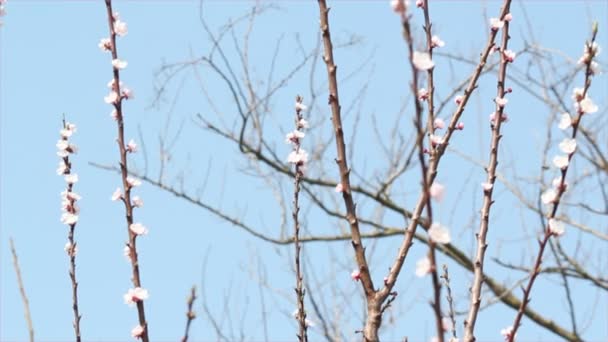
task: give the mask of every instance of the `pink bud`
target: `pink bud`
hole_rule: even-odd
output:
[[[464,128],[464,124],[463,122],[459,122],[456,126],[456,129],[461,130],[465,129]]]

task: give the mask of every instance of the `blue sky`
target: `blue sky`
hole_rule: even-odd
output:
[[[15,239],[38,340],[61,341],[73,339],[67,257],[63,250],[68,230],[60,223],[60,197],[65,182],[54,173],[58,160],[54,148],[63,115],[79,127],[72,140],[81,148],[72,163],[81,180],[74,189],[83,196],[76,236],[80,251],[76,260],[84,340],[125,341],[137,318],[136,310],[123,304],[122,295],[130,286],[130,266],[121,253],[126,236],[122,206],[108,200],[119,183],[118,175],[92,167],[89,163],[115,164],[118,156],[110,107],[103,102],[111,75],[110,58],[96,47],[99,39],[107,36],[106,12],[101,1],[12,1],[8,3],[4,26],[0,30],[1,195],[0,200],[1,291],[0,296],[0,341],[21,341],[28,338],[8,247],[9,236]],[[138,139],[141,130],[149,154],[149,174],[158,175],[159,135],[171,115],[170,137],[179,132],[165,180],[177,186],[181,170],[185,170],[186,188],[193,195],[204,184],[200,198],[253,224],[270,235],[277,236],[281,211],[264,182],[242,171],[248,164],[235,147],[192,123],[198,113],[218,122],[192,73],[183,73],[172,82],[162,107],[153,107],[155,73],[163,63],[179,62],[206,53],[211,46],[199,22],[199,1],[115,1],[114,6],[129,26],[129,34],[118,41],[120,57],[130,62],[120,78],[134,90],[136,98],[126,103],[126,137]],[[222,316],[226,296],[234,322],[223,321],[227,330],[242,323],[248,340],[263,340],[259,274],[266,273],[266,299],[271,340],[294,340],[295,332],[292,297],[291,248],[266,244],[204,211],[145,183],[137,192],[146,203],[135,215],[151,232],[138,244],[142,267],[142,282],[151,295],[146,307],[152,340],[178,340],[185,324],[185,299],[192,284],[205,287],[205,300],[218,317]],[[384,164],[368,115],[375,114],[381,132],[388,132],[407,97],[408,68],[404,67],[405,50],[398,20],[385,1],[330,1],[332,33],[338,43],[356,35],[361,44],[335,51],[341,77],[363,66],[360,72],[340,83],[348,128],[353,126],[357,108],[363,113],[355,134],[356,153],[352,165],[370,175]],[[296,36],[307,50],[315,48],[319,13],[315,1],[280,2],[280,9],[270,10],[259,18],[252,35],[250,60],[253,74],[263,80],[269,69],[275,40],[285,35],[275,74],[286,74],[300,56]],[[599,20],[599,44],[608,48],[608,5],[600,1],[533,1],[524,3],[537,40],[549,48],[562,50],[569,58],[578,59],[593,20]],[[516,89],[509,104],[511,119],[503,138],[505,172],[537,175],[548,109]],[[448,186],[447,198],[434,211],[441,221],[449,224],[460,247],[468,250],[474,245],[468,227],[480,205],[480,193],[468,190],[483,181],[483,170],[451,155],[438,179]],[[485,41],[484,6],[470,1],[442,1],[432,4],[433,29],[448,43],[443,51],[476,58]],[[397,289],[404,298],[395,314],[402,322],[387,329],[384,339],[428,340],[433,334],[433,321],[427,302],[431,297],[430,280],[413,277],[414,262],[427,251],[421,243],[414,246]],[[525,263],[532,257],[513,242],[533,234],[539,219],[521,209],[505,189],[499,185],[494,213],[496,231],[488,255]],[[342,329],[351,339],[363,312],[359,288],[348,276],[354,264],[348,242],[327,245],[313,244],[304,248],[321,281],[336,281],[348,298],[353,318]],[[453,147],[485,161],[489,134],[485,118],[491,110],[495,79],[489,76],[481,79],[480,94],[474,97],[464,118],[467,129],[454,138]],[[271,105],[275,112],[267,121],[277,153],[287,155],[290,149],[281,141],[292,123],[291,110],[295,93],[309,99],[308,67],[278,91]],[[563,295],[555,279],[539,281],[532,296],[534,308],[567,327]],[[214,30],[251,9],[252,1],[212,1],[205,5],[205,15]],[[514,311],[497,305],[483,311],[478,326],[480,340],[498,340],[498,331],[512,322]],[[224,118],[229,124],[236,117],[234,105],[225,88],[207,68],[199,70]],[[438,59],[438,95],[445,98],[450,86],[470,73],[471,67]],[[387,268],[400,241],[392,238],[370,244],[376,269]],[[309,203],[303,205],[311,231],[322,234],[335,233],[339,223],[316,212]],[[528,35],[520,2],[514,3],[511,48],[521,50]],[[195,340],[211,340],[217,337],[199,302],[191,336]],[[607,301],[607,296],[577,282],[582,321],[590,314],[586,307]],[[608,311],[591,312],[596,318],[583,335],[589,340],[606,340]],[[465,305],[470,275],[442,257],[450,266],[461,307]],[[310,137],[326,135],[330,131],[326,102],[320,99],[310,113],[310,121],[324,123]],[[527,340],[556,340],[554,336],[526,320],[519,336]],[[605,115],[608,89],[605,74],[596,78],[591,93]],[[411,180],[402,192],[405,206],[411,207],[419,183]],[[510,285],[519,275],[505,274],[504,269],[491,264],[489,272]],[[497,14],[501,2],[487,1],[487,17]],[[330,166],[334,151],[332,146],[323,158],[336,178],[338,172]],[[359,197],[361,212],[373,212],[372,204]],[[402,221],[387,214],[384,223],[402,226]],[[141,153],[131,160],[142,171],[144,161]],[[326,78],[321,64],[316,74],[318,86]],[[405,133],[412,129],[408,116],[400,122]],[[414,16],[418,31],[423,19],[418,10]],[[605,222],[591,220],[590,224],[605,230]],[[524,71],[526,59],[514,64]],[[326,262],[329,256],[341,261],[336,264]],[[367,81],[365,96],[358,92]],[[596,239],[594,247],[607,251]],[[346,110],[351,102],[356,104],[353,111]],[[532,197],[538,188],[526,190]],[[317,329],[312,336],[321,339]],[[180,97],[171,105],[175,93]]]

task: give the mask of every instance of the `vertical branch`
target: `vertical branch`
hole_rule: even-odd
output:
[[[328,101],[332,112],[332,122],[336,139],[337,156],[336,161],[340,174],[340,182],[342,189],[342,195],[346,209],[346,217],[350,227],[352,240],[351,242],[354,249],[356,262],[358,267],[358,277],[361,282],[367,300],[367,316],[363,335],[364,341],[378,341],[378,332],[381,322],[381,301],[376,300],[375,291],[361,238],[358,219],[356,213],[356,206],[353,200],[350,181],[350,170],[348,166],[341,116],[341,108],[339,98],[336,72],[337,68],[334,60],[328,15],[329,9],[325,0],[318,0],[320,15],[320,22],[324,51],[323,59],[326,65],[328,77],[329,95]]]
[[[444,330],[442,321],[441,304],[441,285],[438,274],[436,258],[436,243],[433,239],[429,239],[429,245],[428,258],[430,262],[430,270],[434,296],[432,306],[434,312],[438,342],[444,342]],[[415,122],[418,134],[418,140],[419,158],[422,172],[423,190],[425,192],[427,215],[429,222],[433,222],[432,206],[430,192],[430,183],[427,178],[428,168],[424,157],[425,153],[423,142],[422,111],[419,96],[415,96],[416,108],[416,118]],[[429,142],[431,147],[437,142],[434,138],[435,129],[434,106],[434,67],[427,69],[427,82],[428,92],[427,96],[428,108],[427,129],[429,133]],[[417,71],[414,64],[413,47],[413,39],[410,32],[407,16],[402,13],[405,36],[410,53],[410,62],[413,73],[412,93],[417,94],[418,90],[417,75]],[[431,61],[434,46],[432,36],[429,8],[429,4],[427,0],[423,0],[422,5],[425,21],[424,30],[425,30],[427,45],[427,52]],[[431,148],[429,153],[433,159],[435,148]]]
[[[24,314],[28,329],[30,342],[34,342],[34,330],[30,312],[29,303],[25,290],[21,274],[21,272],[15,247],[12,237],[9,240],[15,271],[17,277],[18,285],[24,307]]]
[[[298,309],[297,310],[297,317],[299,328],[298,338],[300,342],[308,342],[307,330],[306,315],[304,305],[304,300],[305,292],[303,284],[303,278],[301,270],[300,260],[301,246],[299,238],[300,229],[299,214],[299,202],[300,184],[307,158],[306,152],[301,148],[300,139],[304,137],[303,129],[307,125],[302,116],[302,110],[306,108],[302,103],[302,97],[297,95],[295,108],[296,112],[295,119],[295,124],[296,130],[288,134],[287,141],[293,143],[293,151],[290,156],[301,156],[299,160],[298,158],[293,159],[290,157],[290,161],[295,161],[294,165],[295,171],[293,205],[294,237],[295,253],[296,291]]]
[[[189,337],[189,332],[192,321],[196,318],[196,314],[193,309],[193,305],[196,298],[196,288],[194,285],[191,289],[191,292],[187,300],[187,305],[188,311],[186,312],[186,316],[187,318],[185,330],[183,338],[180,340],[183,342],[187,342]]]
[[[76,277],[76,265],[75,261],[78,248],[75,239],[75,229],[78,219],[79,209],[76,203],[81,197],[73,191],[73,186],[78,180],[78,175],[72,172],[72,165],[69,158],[70,154],[76,153],[77,149],[75,145],[69,143],[68,139],[76,130],[76,126],[64,120],[62,129],[60,131],[61,138],[57,143],[58,150],[57,154],[61,159],[57,173],[64,176],[67,184],[66,190],[61,193],[62,197],[62,213],[61,221],[69,226],[68,237],[68,241],[64,248],[70,260],[69,272],[72,288],[72,308],[74,316],[74,320],[73,324],[75,336],[77,342],[81,342],[80,324],[81,316],[79,312],[78,299],[78,283]]]
[[[502,136],[500,130],[503,122],[506,117],[506,113],[504,113],[504,107],[507,101],[504,97],[506,93],[505,85],[507,66],[513,60],[507,48],[509,39],[509,28],[511,17],[509,4],[507,4],[503,11],[503,16],[499,19],[503,26],[502,35],[502,41],[500,49],[501,60],[498,72],[496,106],[490,126],[492,132],[490,150],[489,162],[486,168],[487,176],[486,182],[482,184],[483,190],[483,202],[481,210],[481,215],[479,231],[476,235],[477,239],[477,248],[474,265],[474,277],[471,289],[470,303],[468,315],[464,323],[464,342],[471,342],[475,341],[474,329],[481,301],[481,292],[483,284],[483,271],[485,252],[487,248],[486,240],[489,227],[489,219],[491,206],[494,202],[492,196],[496,177],[496,173],[498,162],[498,157],[499,143]]]
[[[432,184],[436,176],[440,160],[444,153],[454,131],[458,129],[458,122],[470,97],[477,86],[477,82],[486,64],[487,59],[494,46],[494,40],[496,36],[496,31],[491,31],[488,41],[480,56],[480,60],[472,74],[462,97],[459,102],[458,106],[452,116],[445,135],[436,140],[437,145],[430,159],[427,174],[427,184]],[[427,202],[428,191],[422,191],[417,201],[409,223],[405,231],[405,237],[399,249],[395,260],[390,269],[389,274],[386,278],[385,285],[378,293],[378,297],[382,300],[386,299],[394,286],[413,241],[414,235],[420,219],[420,216]],[[510,4],[510,0],[505,0],[505,4],[501,13],[501,18],[506,13],[504,9]]]
[[[102,48],[111,52],[113,69],[112,91],[105,101],[112,104],[114,108],[113,115],[117,123],[117,140],[120,157],[120,169],[124,194],[121,198],[125,206],[125,216],[127,225],[128,239],[126,250],[131,262],[132,270],[132,281],[134,288],[125,295],[125,301],[129,303],[135,303],[137,307],[139,325],[132,330],[133,337],[141,338],[143,342],[149,342],[149,328],[146,320],[143,300],[147,298],[147,291],[141,288],[141,281],[136,241],[139,235],[145,234],[147,230],[140,224],[134,223],[133,212],[134,206],[139,206],[132,202],[131,193],[132,188],[141,182],[128,177],[128,169],[127,152],[134,152],[134,147],[127,148],[124,135],[124,114],[122,108],[122,100],[130,98],[130,91],[124,87],[121,92],[120,71],[127,63],[118,59],[116,40],[117,35],[126,35],[126,24],[120,21],[117,13],[112,12],[112,0],[105,0],[110,37],[108,41],[102,41]]]
[[[556,156],[553,160],[553,164],[560,169],[561,174],[553,183],[555,189],[550,189],[542,194],[542,199],[545,204],[552,205],[552,208],[547,215],[547,222],[543,230],[543,237],[539,241],[539,249],[527,284],[523,290],[523,297],[519,308],[512,326],[506,329],[506,337],[509,342],[513,342],[527,306],[530,301],[530,294],[535,281],[540,272],[544,251],[551,237],[563,235],[564,231],[563,224],[555,219],[561,199],[567,188],[566,178],[570,163],[576,150],[576,138],[580,122],[584,114],[597,112],[598,108],[587,94],[591,85],[592,77],[597,69],[597,64],[593,60],[598,51],[598,46],[595,42],[598,30],[597,23],[593,23],[591,40],[585,43],[585,51],[578,64],[585,64],[585,79],[583,88],[575,89],[574,93],[575,107],[578,114],[573,118],[566,112],[567,118],[562,119],[570,124],[562,126],[560,122],[560,128],[565,129],[572,127],[571,139],[565,139],[560,145],[560,149],[568,156]]]
[[[358,221],[356,214],[356,205],[353,200],[352,193],[350,187],[350,171],[346,157],[346,153],[344,135],[341,118],[341,108],[339,99],[337,79],[337,66],[334,61],[333,52],[333,48],[331,39],[328,15],[330,9],[328,8],[325,0],[319,0],[321,31],[323,40],[324,52],[323,58],[327,67],[329,90],[329,97],[328,101],[332,112],[332,122],[336,139],[337,156],[336,161],[338,165],[340,173],[340,181],[343,190],[342,193],[346,208],[347,214],[347,219],[350,225],[352,237],[352,244],[355,251],[355,257],[361,273],[361,280],[366,296],[371,296],[374,292],[374,288],[365,256],[364,248],[362,245]]]

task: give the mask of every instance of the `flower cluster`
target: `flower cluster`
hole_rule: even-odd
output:
[[[128,31],[126,23],[120,19],[119,13],[115,12],[112,17],[113,23],[112,34],[112,38],[102,38],[98,44],[98,47],[105,52],[112,52],[114,49],[113,42],[116,36],[125,36]],[[112,79],[108,84],[110,91],[108,95],[104,97],[104,102],[115,106],[123,99],[130,99],[134,98],[132,90],[124,86],[122,82],[117,82],[116,79]],[[121,70],[127,67],[128,63],[127,61],[116,58],[111,60],[111,63],[114,69]],[[115,119],[117,118],[117,113],[115,109],[110,115]]]
[[[502,29],[505,24],[505,22],[510,22],[513,18],[512,14],[511,13],[507,13],[503,18],[503,20],[494,17],[489,19],[490,27],[492,31],[497,31],[500,29]]]
[[[391,0],[390,4],[392,9],[394,12],[399,14],[404,15],[407,10],[408,4],[409,6],[409,1],[405,0]]]
[[[300,97],[295,105],[296,113],[296,120],[295,124],[296,128],[295,130],[286,134],[285,142],[293,145],[293,151],[288,155],[287,162],[296,165],[296,171],[303,175],[308,161],[308,153],[300,147],[301,141],[305,136],[304,129],[307,129],[309,126],[308,122],[302,117],[302,111],[306,111],[307,107],[301,103]]]
[[[504,337],[505,341],[507,341],[511,340],[511,336],[513,333],[513,328],[514,327],[510,326],[506,328],[505,328],[500,331],[501,335]],[[513,339],[514,341],[514,336]]]
[[[149,295],[147,290],[140,287],[134,287],[136,288],[129,289],[127,293],[123,296],[125,304],[132,305],[138,302],[148,299]]]
[[[428,231],[429,237],[433,242],[441,244],[446,244],[450,242],[451,240],[450,233],[447,227],[443,226],[439,223],[434,221]]]
[[[593,58],[599,55],[601,51],[599,44],[596,42],[592,42],[590,43],[586,43],[584,47],[583,55],[579,58],[578,63],[580,65],[589,65],[589,67],[591,74],[597,74],[599,70],[597,62],[593,61]]]
[[[78,180],[78,175],[71,172],[71,164],[69,159],[70,155],[77,152],[77,146],[69,142],[69,138],[76,132],[76,127],[74,124],[66,122],[60,132],[60,138],[56,144],[58,150],[57,155],[61,158],[58,167],[56,171],[58,175],[63,175],[67,185],[66,189],[61,192],[61,207],[62,211],[61,222],[67,225],[74,225],[77,223],[79,216],[79,208],[76,203],[82,197],[73,191],[73,186]],[[66,251],[69,254],[76,254],[76,247],[66,247]]]

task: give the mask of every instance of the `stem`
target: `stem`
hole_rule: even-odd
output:
[[[186,324],[184,336],[181,341],[183,342],[187,342],[189,337],[189,332],[192,321],[196,318],[196,314],[193,310],[193,304],[196,298],[196,288],[194,285],[191,289],[191,292],[189,298],[188,296],[187,304],[188,310],[186,314],[187,319]]]
[[[308,338],[307,333],[306,314],[304,306],[304,301],[305,291],[303,287],[303,278],[300,265],[300,258],[301,246],[299,238],[300,227],[299,216],[299,195],[301,178],[303,174],[302,165],[298,162],[295,166],[294,192],[293,203],[294,236],[295,254],[296,286],[295,292],[297,296],[298,310],[297,317],[299,325],[299,329],[298,338],[300,342],[307,342]],[[300,129],[300,121],[302,118],[301,107],[296,105],[295,128]],[[300,149],[300,140],[296,137],[294,149],[297,153]],[[296,100],[297,104],[301,105],[302,101],[301,97],[297,96]]]
[[[514,321],[512,333],[508,337],[508,342],[513,342],[517,331],[521,323],[522,318],[527,306],[530,301],[530,296],[532,288],[537,277],[540,273],[540,269],[542,262],[542,257],[547,244],[552,234],[549,228],[549,220],[555,218],[562,197],[566,190],[565,180],[570,164],[575,152],[568,155],[568,164],[565,168],[561,170],[561,177],[560,184],[557,188],[557,194],[553,204],[553,207],[548,216],[547,224],[544,228],[544,237],[539,243],[539,250],[530,277],[526,286],[523,291],[523,297]],[[586,63],[585,80],[582,97],[584,100],[591,85],[591,77],[593,73],[591,66],[595,55],[591,47],[595,41],[597,33],[597,27],[594,27],[591,40],[586,46],[589,57]],[[572,133],[571,138],[575,140],[580,122],[584,113],[579,109],[578,115],[572,122]]]
[[[469,311],[466,319],[464,323],[464,342],[471,342],[475,341],[474,329],[481,302],[481,292],[484,280],[483,273],[484,260],[487,247],[486,243],[489,226],[489,219],[491,206],[494,202],[492,197],[496,178],[496,173],[498,162],[498,157],[499,143],[502,136],[500,130],[501,129],[504,106],[496,104],[496,108],[494,121],[491,125],[492,134],[491,141],[489,161],[489,165],[486,169],[487,175],[486,183],[490,185],[489,189],[484,189],[484,196],[481,211],[481,216],[479,232],[476,234],[477,238],[477,248],[474,266],[474,277],[471,289],[471,293]],[[505,87],[506,73],[508,62],[502,54],[507,50],[509,37],[509,21],[504,21],[504,27],[502,31],[501,56],[501,62],[498,73],[497,90],[497,97],[502,99],[505,95]],[[502,11],[503,15],[500,20],[510,11],[510,4],[506,3]]]
[[[118,68],[113,68],[113,75],[115,86],[113,90],[118,94],[118,98],[114,104],[116,112],[116,117],[118,134],[117,141],[119,147],[120,159],[120,169],[124,192],[125,215],[127,227],[132,269],[132,282],[135,287],[141,287],[140,274],[136,244],[137,235],[129,229],[130,225],[134,223],[133,216],[133,208],[131,200],[131,186],[127,183],[128,171],[127,152],[125,147],[124,130],[124,124],[122,108],[122,98],[120,87],[120,77]],[[111,0],[105,0],[107,12],[111,44],[111,51],[112,59],[117,59],[118,57],[116,42],[116,34],[113,29],[114,19]],[[144,329],[141,338],[143,342],[149,342],[149,329],[145,317],[144,302],[140,300],[136,302],[138,314],[139,324]]]

